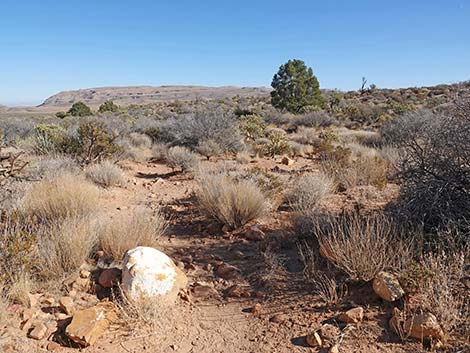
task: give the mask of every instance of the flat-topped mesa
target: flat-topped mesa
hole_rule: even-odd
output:
[[[68,107],[80,100],[88,105],[94,106],[110,100],[120,105],[141,104],[179,100],[188,101],[198,99],[219,99],[228,98],[236,96],[245,97],[268,97],[271,89],[267,87],[244,87],[230,86],[216,87],[194,86],[130,86],[126,87],[108,87],[92,88],[60,92],[46,99],[41,106],[60,107]]]

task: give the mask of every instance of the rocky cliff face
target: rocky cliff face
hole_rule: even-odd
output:
[[[271,89],[266,87],[238,87],[234,86],[216,87],[192,86],[161,86],[157,87],[147,86],[137,86],[133,87],[108,87],[83,89],[72,91],[64,91],[47,98],[41,106],[58,107],[68,107],[75,102],[82,101],[88,105],[95,106],[100,104],[107,100],[111,100],[120,105],[139,104],[144,104],[156,102],[179,100],[212,99],[219,99],[236,96],[268,96]]]

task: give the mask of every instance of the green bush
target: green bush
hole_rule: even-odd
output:
[[[73,116],[80,116],[78,117],[90,116],[93,114],[90,108],[84,103],[80,101],[81,102],[78,102],[74,103],[67,113]]]
[[[116,112],[119,110],[119,106],[118,106],[112,101],[105,101],[105,102],[101,104],[98,111],[99,113],[112,112]]]
[[[264,146],[265,150],[265,154],[273,157],[277,155],[281,155],[290,152],[290,145],[285,133],[278,130],[272,130],[268,136],[269,142]]]

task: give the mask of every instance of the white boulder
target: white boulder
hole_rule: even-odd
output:
[[[167,255],[160,251],[150,247],[137,247],[128,251],[125,256],[123,261],[122,284],[123,289],[129,297],[135,300],[142,299],[157,299],[162,302],[171,303],[175,301],[178,294],[179,290],[187,286],[188,281],[186,276]]]

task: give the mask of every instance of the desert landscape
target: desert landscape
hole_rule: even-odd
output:
[[[470,353],[470,44],[470,3],[461,0],[395,1],[211,1],[60,1],[4,0],[0,12],[0,353]]]
[[[2,256],[0,317],[0,346],[3,352],[77,351],[96,352],[407,352],[436,351],[463,352],[469,349],[469,309],[470,269],[468,244],[469,240],[470,83],[403,89],[379,89],[367,86],[358,91],[316,90],[308,104],[283,92],[273,79],[273,89],[172,87],[172,92],[182,92],[179,100],[139,97],[142,92],[165,91],[165,88],[108,88],[59,93],[35,108],[1,108],[1,195],[0,252]]]

